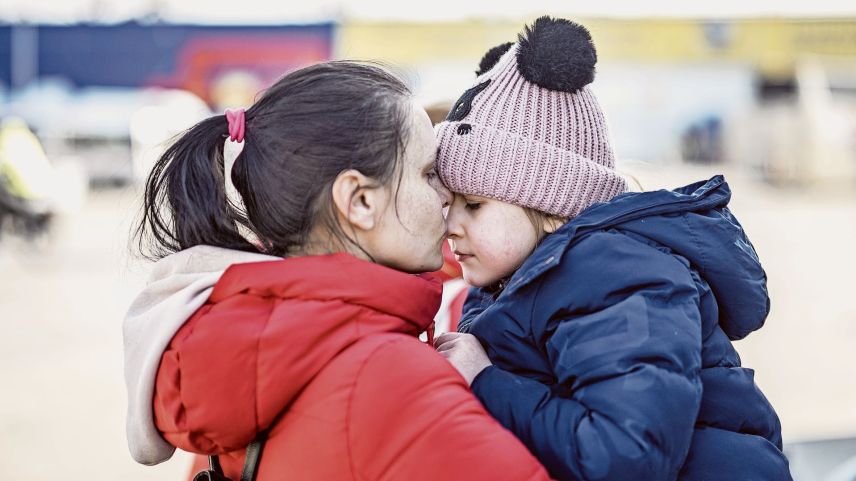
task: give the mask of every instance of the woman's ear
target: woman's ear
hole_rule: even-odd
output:
[[[356,170],[350,169],[340,173],[335,180],[332,187],[332,193],[333,201],[340,218],[356,229],[367,231],[374,229],[378,222],[382,213],[382,189],[378,188],[373,181]]]

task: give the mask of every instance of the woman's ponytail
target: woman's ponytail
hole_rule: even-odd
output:
[[[198,245],[206,245],[255,252],[256,248],[239,234],[237,224],[244,221],[239,211],[229,203],[226,193],[224,173],[224,143],[228,133],[227,117],[220,115],[203,120],[188,130],[164,152],[155,164],[146,181],[142,217],[136,231],[139,251],[145,258],[158,259],[174,252]]]
[[[410,121],[410,92],[402,81],[379,66],[346,61],[330,61],[306,67],[287,74],[268,88],[246,112],[238,110],[204,120],[183,134],[155,164],[146,184],[142,219],[136,232],[140,253],[151,259],[158,259],[174,252],[201,244],[284,257],[303,248],[316,227],[329,232],[331,242],[359,245],[341,228],[331,196],[333,182],[342,171],[353,169],[396,192],[395,179],[400,183],[403,170],[399,168]],[[229,203],[226,189],[223,152],[226,139],[246,142],[231,169],[230,177],[242,205],[237,207]]]

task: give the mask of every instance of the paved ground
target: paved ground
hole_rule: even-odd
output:
[[[36,481],[58,479],[98,481],[176,480],[185,479],[187,458],[181,457],[157,467],[138,466],[128,456],[124,434],[125,397],[122,368],[121,321],[125,309],[145,280],[145,268],[132,262],[126,254],[126,241],[136,195],[132,192],[112,190],[92,193],[83,211],[65,221],[55,233],[52,244],[32,250],[19,243],[6,242],[0,249],[0,344],[0,376],[4,390],[0,405],[0,480]]]
[[[66,479],[97,481],[179,480],[185,478],[188,458],[182,455],[158,467],[137,466],[127,455],[123,430],[125,399],[123,383],[120,322],[125,309],[145,279],[146,266],[127,258],[127,235],[137,194],[128,190],[94,191],[83,210],[59,225],[51,242],[36,248],[8,240],[0,245],[0,377],[4,390],[0,400],[0,479],[31,481]],[[775,189],[732,174],[729,178],[735,191],[733,207],[752,239],[769,273],[773,310],[765,328],[737,345],[746,365],[757,369],[757,381],[780,412],[788,441],[856,435],[856,376],[852,370],[856,340],[856,280],[856,191],[812,192]],[[647,188],[685,183],[715,172],[711,169],[667,168],[657,174],[636,170]]]

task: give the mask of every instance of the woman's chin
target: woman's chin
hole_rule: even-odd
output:
[[[399,270],[414,274],[428,273],[438,271],[443,267],[444,259],[441,251],[436,254],[438,255],[427,256],[420,261],[416,262],[411,265],[404,265],[394,266]]]
[[[431,260],[427,268],[422,272],[432,272],[440,270],[444,264],[444,258],[441,252],[435,259]]]

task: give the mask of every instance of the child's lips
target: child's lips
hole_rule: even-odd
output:
[[[468,254],[462,253],[458,251],[454,251],[454,254],[457,262],[462,262],[473,257],[475,257],[471,254]]]

